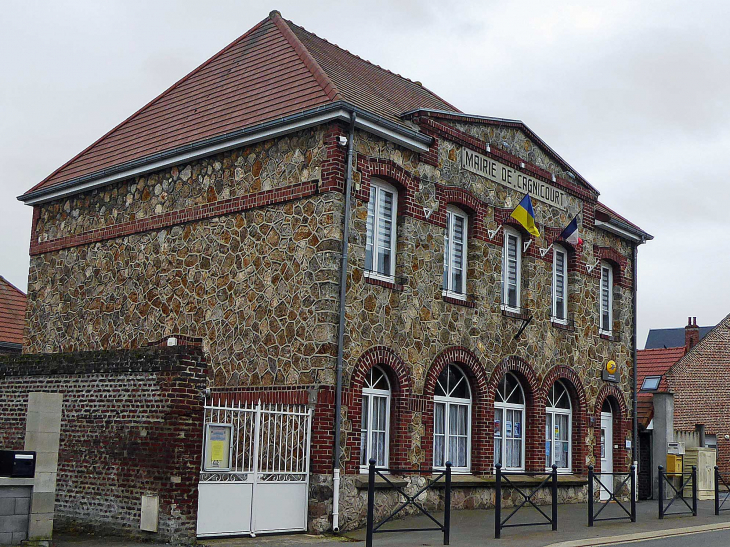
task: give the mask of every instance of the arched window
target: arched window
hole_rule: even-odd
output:
[[[495,464],[500,463],[506,470],[524,470],[524,435],[525,399],[521,384],[515,375],[508,372],[499,383],[495,399],[494,433],[495,439]]]
[[[388,467],[391,388],[386,374],[380,367],[376,366],[371,369],[366,377],[362,392],[361,448],[361,467],[366,470],[370,458],[375,459],[377,466]]]
[[[467,239],[468,223],[466,214],[459,209],[452,206],[447,206],[447,222],[445,238],[443,293],[456,298],[466,298],[467,245]]]
[[[504,242],[502,262],[502,307],[508,310],[519,312],[521,303],[520,284],[521,286],[521,257],[522,251],[521,234],[512,228],[504,227]]]
[[[462,370],[454,364],[450,364],[442,371],[437,380],[434,397],[434,467],[444,467],[447,461],[451,461],[453,471],[468,471],[470,466],[470,455],[471,433],[470,426],[471,404],[471,395],[468,380]]]
[[[552,320],[561,323],[567,323],[567,318],[568,285],[567,266],[567,253],[564,247],[553,245],[553,272],[552,295]]]
[[[371,190],[368,205],[365,266],[365,275],[390,280],[394,279],[395,271],[396,241],[396,224],[398,193],[394,186],[373,178],[371,182]]]
[[[564,384],[560,381],[555,381],[548,394],[546,413],[546,468],[550,468],[554,463],[561,472],[570,472],[572,449],[571,445],[572,431],[572,410],[570,396]]]

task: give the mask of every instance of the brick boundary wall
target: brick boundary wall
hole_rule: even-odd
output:
[[[0,356],[0,449],[23,449],[28,392],[63,392],[63,405],[55,512],[57,529],[92,529],[96,532],[143,536],[147,539],[177,543],[193,543],[196,534],[198,477],[200,464],[207,366],[200,349],[192,346],[124,350]],[[139,532],[142,494],[158,494],[160,501],[158,533]]]

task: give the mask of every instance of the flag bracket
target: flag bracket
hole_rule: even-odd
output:
[[[488,233],[489,239],[494,239],[494,238],[498,232],[502,229],[503,225],[499,225],[495,230],[488,230]]]
[[[600,262],[600,259],[596,259],[596,261],[594,264],[586,266],[587,272],[590,274]]]
[[[548,247],[544,249],[540,249],[540,253],[541,257],[545,257],[545,256],[550,250],[553,246],[553,243],[551,243]]]
[[[523,253],[526,253],[533,241],[534,240],[530,239],[524,243],[523,246]]]
[[[533,318],[532,314],[531,316],[525,319],[523,319],[523,323],[517,333],[513,336],[513,340],[517,340],[522,334],[528,325],[529,325]]]

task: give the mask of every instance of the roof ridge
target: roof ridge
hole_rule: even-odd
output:
[[[415,81],[402,75],[388,69],[368,60],[333,42],[328,41],[327,39],[322,37],[300,25],[288,20],[285,20],[287,24],[292,24],[318,39],[337,48],[369,65],[379,69],[414,85],[418,85],[443,103],[448,105],[455,110],[455,112],[461,113],[461,111],[449,102],[445,100],[428,88],[423,85],[420,81]],[[300,43],[297,37],[297,41]]]
[[[312,75],[323,90],[331,100],[336,101],[343,100],[342,96],[334,83],[288,25],[292,22],[283,19],[279,11],[274,10],[269,14],[269,18],[273,22],[287,41],[293,48]]]
[[[59,167],[33,187],[25,192],[25,194],[29,193],[43,186],[45,182],[49,180],[55,175],[102,141],[128,122],[129,122],[152,105],[161,99],[180,85],[199,72],[213,61],[229,50],[262,26],[269,18],[267,17],[201,64],[192,71],[176,82],[124,120],[115,126],[103,135]]]
[[[25,298],[27,298],[27,294],[14,285],[1,275],[0,276],[0,281],[4,282],[6,284],[16,291]]]
[[[636,351],[666,351],[671,350],[684,349],[684,346],[672,346],[674,347],[654,348],[647,348]]]

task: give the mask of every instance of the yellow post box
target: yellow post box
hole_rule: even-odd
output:
[[[683,461],[683,456],[676,454],[668,454],[667,456],[666,473],[682,473]]]

